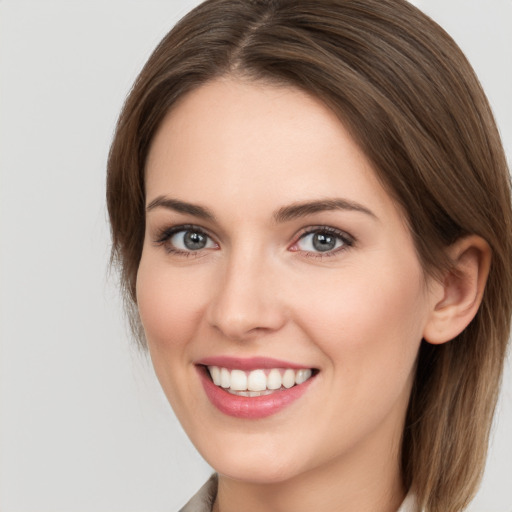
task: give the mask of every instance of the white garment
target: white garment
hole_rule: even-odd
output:
[[[418,512],[418,508],[414,494],[410,492],[406,497],[402,503],[402,504],[397,512]]]
[[[211,512],[213,504],[216,498],[218,482],[216,474],[213,474],[210,478],[182,509],[178,512]],[[397,512],[418,512],[415,498],[413,494],[409,493],[405,499]]]

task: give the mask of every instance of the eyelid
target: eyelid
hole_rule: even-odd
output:
[[[168,227],[160,228],[156,231],[155,239],[155,243],[162,243],[169,239],[173,235],[181,231],[194,230],[205,234],[209,236],[203,229],[198,226],[190,224],[182,224]]]

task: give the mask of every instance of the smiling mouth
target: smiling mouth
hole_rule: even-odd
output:
[[[256,397],[268,395],[281,391],[283,391],[302,384],[318,373],[318,370],[311,368],[296,369],[288,368],[283,368],[257,369],[250,371],[246,371],[239,369],[230,369],[222,367],[209,365],[205,367],[211,380],[215,385],[233,395],[248,397]]]

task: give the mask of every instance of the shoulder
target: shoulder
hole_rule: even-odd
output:
[[[209,479],[187,503],[184,507],[181,508],[179,512],[211,512],[212,508],[217,492],[217,488],[218,484],[217,475],[213,474]]]

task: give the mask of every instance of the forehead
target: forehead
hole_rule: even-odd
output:
[[[391,199],[381,186],[369,161],[335,114],[318,99],[296,88],[230,78],[224,78],[207,83],[182,98],[165,117],[151,145],[146,167],[146,186],[148,202],[157,195],[168,194],[213,207],[235,201],[245,201],[246,208],[253,204],[287,203],[336,196],[342,196],[355,201],[371,203],[373,209],[393,207]]]

